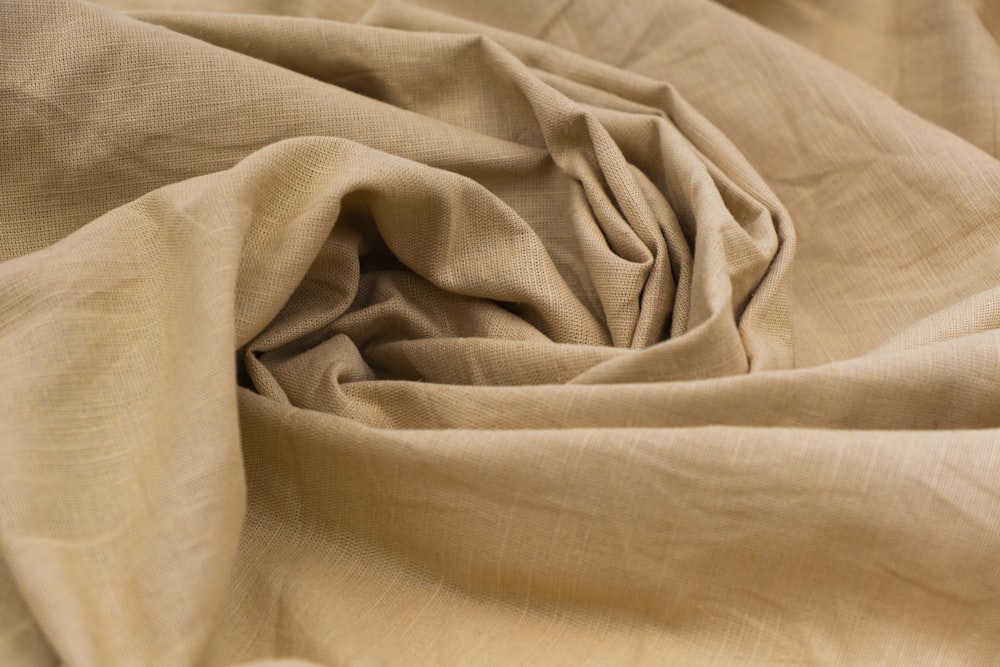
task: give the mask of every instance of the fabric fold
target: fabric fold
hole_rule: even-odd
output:
[[[987,97],[967,80],[993,80],[992,10],[956,0],[901,18],[902,3],[876,9],[811,0],[781,16],[751,0],[657,0],[473,3],[462,0],[317,3],[234,0],[108,0],[107,7],[77,0],[0,1],[0,664],[19,666],[449,664],[991,664],[1000,648],[998,475],[1000,184]],[[933,16],[951,32],[970,25],[977,49],[934,47],[950,59],[937,71],[920,52]],[[969,91],[969,103],[935,99],[926,90]],[[842,40],[871,28],[853,54]],[[946,70],[972,78],[937,87]]]

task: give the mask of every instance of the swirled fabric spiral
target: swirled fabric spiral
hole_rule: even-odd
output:
[[[1000,5],[984,0],[561,0],[557,1],[367,0],[0,0],[0,665],[71,667],[273,665],[996,665],[1000,652]]]

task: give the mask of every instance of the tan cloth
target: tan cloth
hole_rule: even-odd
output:
[[[865,1],[645,0],[338,2],[0,0],[0,666],[429,665],[997,664],[1000,648],[1000,151],[996,138],[1000,61],[998,5],[954,0]]]

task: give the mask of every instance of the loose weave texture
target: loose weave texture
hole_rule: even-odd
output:
[[[1000,106],[1000,5],[982,0],[568,0],[557,2],[239,0],[0,0],[0,666],[471,665],[1000,665]]]

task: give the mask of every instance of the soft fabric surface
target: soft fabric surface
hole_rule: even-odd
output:
[[[0,0],[0,666],[459,665],[997,664],[1000,648],[1000,57],[1000,5],[982,0],[592,0],[536,1],[200,0]]]

